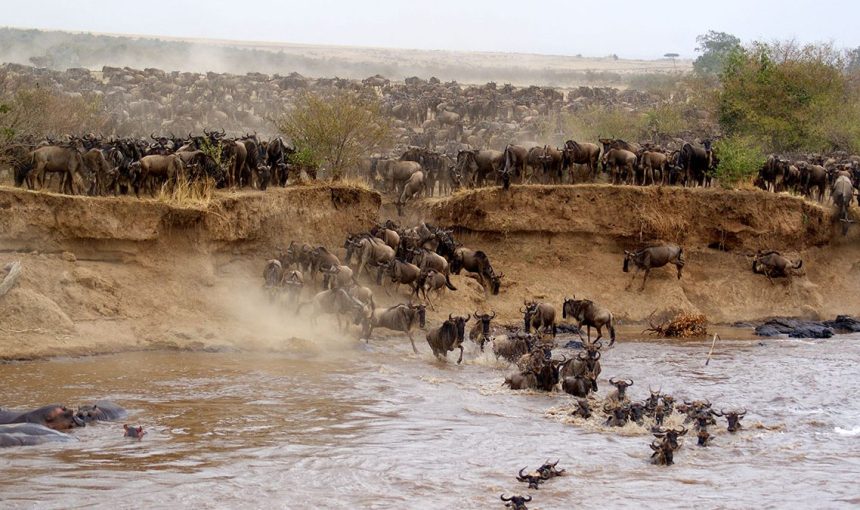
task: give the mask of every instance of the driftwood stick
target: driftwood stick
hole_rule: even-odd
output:
[[[707,366],[708,365],[712,355],[715,345],[716,340],[720,337],[717,333],[714,333],[712,343],[712,345],[708,354],[705,365]]]
[[[4,296],[8,291],[12,289],[20,277],[21,273],[21,263],[18,261],[5,265],[4,270],[8,271],[2,282],[0,282],[0,297]]]

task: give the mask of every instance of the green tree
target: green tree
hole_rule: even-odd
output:
[[[694,71],[702,75],[709,76],[718,76],[722,72],[726,59],[735,51],[742,47],[740,39],[730,34],[711,30],[705,34],[697,36],[696,40],[697,44],[696,51],[702,53],[693,63]]]
[[[305,165],[318,165],[333,178],[339,178],[346,169],[356,166],[362,158],[388,142],[391,130],[388,120],[382,115],[378,98],[338,89],[325,95],[307,92],[300,95],[290,111],[275,121],[277,128],[292,140]]]
[[[716,171],[717,180],[723,188],[734,188],[745,182],[749,183],[764,163],[766,158],[762,152],[759,143],[749,137],[729,137],[717,141],[714,146],[714,150],[718,155],[719,161]]]
[[[842,55],[830,45],[820,44],[799,45],[792,41],[777,43],[755,43],[748,48],[734,50],[726,60],[720,79],[722,86],[718,104],[720,124],[726,134],[751,136],[764,142],[769,149],[777,151],[808,150],[825,150],[837,148],[845,144],[847,126],[842,112],[849,110],[858,99],[850,97],[845,76]]]

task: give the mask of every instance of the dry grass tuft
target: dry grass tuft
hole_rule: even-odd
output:
[[[707,335],[707,319],[705,315],[701,314],[686,312],[681,312],[672,319],[668,321],[658,324],[654,324],[650,319],[654,316],[653,312],[649,318],[650,327],[644,331],[656,335],[669,338],[684,338],[703,337]]]
[[[166,183],[161,188],[154,200],[175,206],[186,207],[208,207],[212,202],[215,195],[216,184],[214,180],[209,178],[192,182],[180,177],[171,191]]]

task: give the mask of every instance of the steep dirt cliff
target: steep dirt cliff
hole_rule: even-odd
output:
[[[476,281],[463,275],[451,277],[458,291],[447,291],[429,315],[431,324],[450,313],[496,310],[502,322],[520,323],[519,308],[525,298],[551,301],[559,311],[564,296],[589,297],[611,308],[624,325],[644,322],[652,312],[701,311],[715,324],[777,316],[832,316],[839,313],[860,314],[860,254],[858,228],[842,238],[828,208],[794,197],[750,191],[695,190],[581,185],[554,187],[533,186],[466,191],[444,199],[427,199],[410,205],[405,223],[422,220],[452,228],[463,245],[488,252],[496,270],[505,274],[501,294],[487,297]],[[314,348],[306,339],[342,335],[310,326],[306,312],[296,317],[269,303],[261,289],[264,261],[292,240],[326,245],[341,256],[345,234],[366,231],[374,222],[393,213],[374,192],[346,186],[317,185],[257,192],[221,193],[208,205],[182,207],[146,199],[73,197],[0,188],[0,268],[11,260],[21,260],[25,269],[18,286],[0,300],[0,360],[156,348],[204,348],[272,349],[294,340],[304,348]],[[628,289],[632,275],[621,272],[623,252],[660,239],[683,245],[686,261],[682,280],[676,280],[673,267],[653,270],[644,292],[639,290],[641,277]],[[750,271],[751,256],[757,249],[775,249],[804,262],[801,275],[773,283]],[[377,305],[407,300],[406,294],[388,296],[376,288]],[[301,299],[308,301],[313,294],[309,289]],[[628,336],[642,328],[629,327]]]

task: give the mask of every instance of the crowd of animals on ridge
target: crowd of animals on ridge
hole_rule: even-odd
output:
[[[562,147],[528,141],[540,136],[538,127],[543,117],[558,112],[576,113],[597,104],[632,110],[658,105],[667,99],[640,91],[582,87],[566,92],[549,87],[469,86],[411,77],[398,84],[379,76],[359,80],[305,78],[295,73],[285,76],[250,73],[243,75],[186,73],[106,67],[99,72],[73,68],[63,72],[8,63],[0,67],[0,77],[8,91],[41,85],[68,96],[100,98],[110,116],[100,134],[15,140],[3,158],[13,163],[16,183],[37,187],[44,185],[44,172],[70,175],[57,184],[60,191],[95,194],[115,194],[150,189],[184,176],[187,181],[210,176],[218,187],[250,186],[263,189],[270,184],[286,185],[290,177],[304,173],[313,178],[317,170],[291,161],[292,146],[280,138],[256,135],[272,128],[269,113],[279,111],[305,90],[321,91],[344,89],[381,98],[384,114],[393,119],[396,143],[393,154],[372,157],[350,172],[382,190],[390,190],[401,207],[413,197],[490,184],[595,182],[600,166],[612,183],[710,185],[719,157],[711,149],[706,133],[690,133],[688,139],[702,138],[702,146],[671,138],[639,143],[605,138],[595,142],[568,140]],[[844,220],[854,193],[836,179],[845,173],[855,189],[860,185],[860,157],[837,152],[827,155],[770,156],[755,182],[764,189],[800,193],[821,200],[829,189]],[[197,155],[204,137],[219,148],[220,165],[213,161],[213,149]],[[228,137],[224,129],[206,130],[208,125],[227,126],[231,133],[255,133]],[[269,156],[264,145],[278,144],[281,155]],[[45,145],[77,150],[80,155],[45,149]],[[39,161],[32,153],[41,150],[40,158],[57,155],[57,162]],[[151,158],[136,166],[141,157],[177,155],[181,158]],[[143,137],[131,135],[142,131],[168,133]],[[408,160],[421,166],[401,164]]]
[[[573,322],[572,326],[557,322],[556,308],[547,301],[525,301],[520,311],[523,315],[523,328],[493,328],[496,313],[476,311],[462,315],[451,313],[436,328],[427,324],[427,307],[437,310],[444,291],[457,291],[449,275],[462,273],[480,283],[489,297],[501,292],[504,274],[495,270],[487,253],[462,246],[454,239],[453,232],[424,223],[405,229],[390,220],[362,234],[348,236],[344,244],[344,262],[328,248],[294,241],[264,265],[263,286],[273,304],[301,315],[308,308],[312,326],[323,316],[333,316],[343,334],[357,326],[358,337],[370,341],[375,330],[385,329],[401,333],[409,339],[414,353],[419,353],[413,333],[417,329],[425,330],[427,344],[436,358],[445,360],[449,352],[459,350],[458,365],[463,361],[467,335],[478,355],[488,349],[495,357],[513,363],[518,369],[504,378],[504,384],[513,390],[554,391],[559,389],[577,398],[571,414],[586,420],[601,413],[604,426],[617,427],[633,422],[643,426],[647,423],[659,440],[652,444],[654,463],[668,465],[673,463],[673,452],[679,448],[678,437],[687,433],[687,429],[665,429],[664,422],[674,411],[696,425],[698,444],[707,447],[715,415],[728,417],[730,433],[738,430],[743,411],[714,411],[706,400],[675,404],[675,398],[655,391],[643,402],[631,402],[625,390],[634,383],[628,379],[608,379],[616,389],[595,409],[604,330],[608,333],[611,348],[617,339],[613,312],[588,299],[565,298],[562,303],[562,318]],[[644,270],[640,290],[645,288],[649,270],[673,264],[680,280],[685,262],[681,246],[662,244],[624,253],[623,272],[635,270],[630,283]],[[774,252],[757,255],[753,270],[771,276],[787,276],[792,268],[801,266]],[[582,350],[574,357],[553,358],[556,334],[560,328],[579,335]],[[376,307],[375,289],[396,296],[406,284],[408,300],[389,307]],[[592,341],[591,328],[598,333]]]

